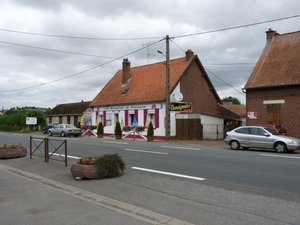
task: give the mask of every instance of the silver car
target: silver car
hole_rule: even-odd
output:
[[[226,133],[225,143],[230,145],[231,149],[235,150],[240,149],[241,146],[243,149],[256,148],[262,148],[273,149],[279,153],[288,152],[292,152],[300,148],[300,139],[294,138],[295,137],[285,136],[280,134],[273,129],[265,127],[255,126],[242,126],[230,131]]]
[[[72,136],[76,137],[81,135],[81,129],[74,126],[75,125],[69,124],[54,124],[53,127],[48,130],[48,135],[50,136],[55,135],[59,135],[63,137],[69,136],[70,135],[74,135]]]

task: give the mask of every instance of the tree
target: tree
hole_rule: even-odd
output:
[[[229,96],[230,97],[224,97],[222,100],[222,102],[230,102],[235,105],[241,105],[241,103],[237,98]]]

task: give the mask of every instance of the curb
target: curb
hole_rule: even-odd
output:
[[[0,169],[7,172],[20,176],[31,181],[37,182],[44,185],[48,186],[56,190],[70,195],[74,197],[79,198],[97,205],[132,217],[152,224],[179,225],[191,225],[193,224],[183,221],[179,220],[175,218],[164,215],[145,209],[132,205],[97,194],[78,188],[68,185],[49,179],[24,171],[0,163]]]

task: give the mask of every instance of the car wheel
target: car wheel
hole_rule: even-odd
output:
[[[66,136],[65,132],[61,132],[61,137],[65,137]]]
[[[287,148],[285,144],[282,142],[279,142],[275,143],[275,144],[274,148],[277,153],[280,153],[287,152]]]
[[[240,145],[238,141],[237,141],[234,140],[230,142],[230,145],[231,149],[236,150],[238,150],[240,147]]]
[[[48,131],[48,136],[52,136],[52,132],[50,131]]]

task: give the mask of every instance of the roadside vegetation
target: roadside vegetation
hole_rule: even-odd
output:
[[[46,125],[46,121],[45,116],[48,110],[51,110],[49,109],[40,109],[28,108],[24,107],[26,108],[13,108],[0,115],[0,131],[13,132],[21,132],[26,133],[36,131],[41,131],[42,128]],[[26,117],[36,117],[37,119],[37,124],[35,125],[27,125],[26,122]]]

